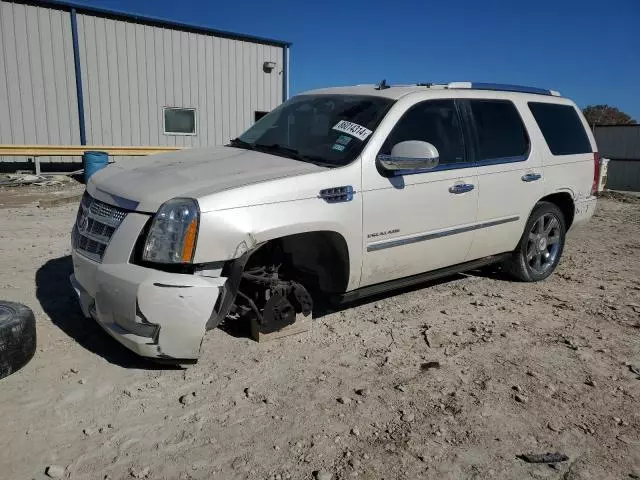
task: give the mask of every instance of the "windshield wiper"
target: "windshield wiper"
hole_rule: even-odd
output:
[[[297,159],[301,156],[300,152],[295,148],[275,143],[276,144],[267,144],[269,145],[261,144],[255,144],[254,146],[259,149],[262,149],[266,151],[275,151],[287,154]]]
[[[235,138],[231,140],[230,141],[229,146],[248,149],[252,150],[256,150],[254,144],[244,141],[239,138]]]
[[[326,166],[333,167],[334,165],[323,160],[323,158],[319,157],[301,154],[297,149],[287,146],[279,144],[272,144],[268,145],[256,144],[253,146],[257,149],[262,149],[267,152],[276,152],[281,153],[290,158],[301,161],[314,164],[320,166]]]

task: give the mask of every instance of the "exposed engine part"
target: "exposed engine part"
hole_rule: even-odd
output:
[[[277,331],[286,326],[294,323],[296,318],[296,312],[289,299],[283,296],[279,293],[277,293],[268,299],[264,307],[264,313],[262,321],[260,324],[260,329],[262,333],[271,333]]]
[[[272,265],[267,267],[260,267],[249,269],[242,274],[242,279],[236,302],[236,311],[240,316],[249,315],[255,315],[259,323],[261,332],[266,333],[274,332],[294,323],[299,312],[306,316],[312,313],[313,302],[310,294],[302,284],[292,280],[282,280],[280,270],[281,265]]]
[[[262,315],[260,311],[253,300],[246,295],[242,292],[238,291],[238,296],[239,296],[245,300],[249,305],[250,309],[249,310],[254,312],[257,318],[261,321],[262,319]]]

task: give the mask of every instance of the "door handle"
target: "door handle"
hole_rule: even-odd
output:
[[[527,182],[531,182],[539,180],[542,177],[541,174],[535,173],[529,173],[522,176],[522,181]]]
[[[460,194],[468,192],[474,189],[476,187],[472,184],[455,184],[449,188],[449,192],[453,194]]]

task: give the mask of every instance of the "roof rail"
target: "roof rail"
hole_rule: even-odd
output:
[[[543,95],[560,96],[560,92],[552,90],[526,86],[506,84],[475,82],[451,82],[447,84],[447,88],[452,89],[473,89],[484,90],[503,91],[527,93]]]
[[[374,87],[377,90],[382,90],[387,89],[391,87],[389,84],[387,84],[385,79],[384,78],[381,82]]]

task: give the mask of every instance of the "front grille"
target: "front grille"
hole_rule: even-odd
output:
[[[101,262],[111,238],[118,227],[126,217],[127,211],[118,207],[113,206],[92,198],[92,197],[85,192],[81,201],[76,220],[72,233],[72,246],[81,254],[97,262]]]

